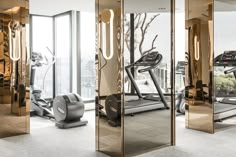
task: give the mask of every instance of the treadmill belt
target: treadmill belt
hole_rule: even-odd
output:
[[[130,100],[125,102],[125,109],[137,107],[142,107],[152,105],[156,105],[161,104],[163,108],[164,106],[161,101],[155,101],[140,99],[142,100]]]
[[[229,111],[234,110],[236,110],[236,105],[229,104],[223,103],[215,103],[214,109],[214,113],[217,114]]]
[[[229,104],[236,105],[236,97],[231,97],[229,98],[225,98],[220,102],[222,103]]]
[[[164,105],[161,101],[154,101],[142,99],[137,99],[139,100],[132,100],[126,101],[124,107],[125,105],[125,113],[126,115],[131,114],[142,112],[155,110],[160,109],[166,109]]]

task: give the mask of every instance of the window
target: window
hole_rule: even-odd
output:
[[[45,94],[44,98],[55,97],[56,95],[70,93],[72,92],[80,94],[85,102],[94,101],[95,97],[95,28],[95,17],[94,13],[79,12],[75,11],[71,11],[64,13],[60,14],[50,17],[42,16],[38,16],[32,15],[32,27],[33,51],[41,52],[45,55],[52,61],[52,55],[48,52],[47,47],[55,54],[56,58],[55,64],[49,68],[51,69],[47,72],[48,66],[43,66],[36,72],[37,74],[35,83],[39,86],[39,90],[44,88]],[[44,76],[46,74],[45,80],[43,84]]]
[[[36,69],[35,80],[35,84],[36,88],[42,90],[42,97],[44,98],[48,98],[53,96],[53,70],[52,65],[50,65],[52,62],[53,57],[47,48],[49,48],[53,53],[53,19],[52,17],[40,16],[32,16],[32,51],[35,52],[40,53],[47,58],[49,62],[49,65],[44,65]]]
[[[83,39],[80,41],[81,45],[81,95],[84,100],[94,100],[95,96],[95,48],[95,17],[94,13],[88,13],[82,12],[80,18],[80,25],[81,29],[80,34],[80,39]]]
[[[55,87],[56,95],[70,93],[71,91],[71,67],[72,69],[71,62],[71,23],[70,21],[71,17],[69,13],[59,15],[55,17],[55,52],[56,56],[55,71]]]

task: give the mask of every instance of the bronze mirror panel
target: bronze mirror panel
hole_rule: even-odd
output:
[[[123,55],[121,49],[121,39],[122,31],[121,16],[122,16],[121,7],[122,3],[120,1],[112,0],[96,0],[96,17],[97,35],[96,33],[97,39],[96,66],[97,75],[96,82],[96,127],[97,131],[96,138],[97,150],[114,157],[118,157],[123,156],[123,136],[122,132],[123,128],[122,118],[123,92]]]
[[[0,5],[0,124],[0,138],[18,135],[22,134],[29,133],[29,67],[29,13],[29,2],[25,0],[1,0]]]
[[[185,115],[186,119],[186,127],[189,128],[207,132],[212,133],[214,132],[213,117],[213,78],[213,37],[212,39],[213,31],[212,10],[213,0],[185,0],[186,14],[186,23],[185,27],[187,31],[187,47],[185,59],[186,59],[185,70],[185,91],[186,113]]]

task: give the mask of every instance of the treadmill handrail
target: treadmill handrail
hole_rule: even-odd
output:
[[[224,71],[225,74],[230,74],[228,73],[236,72],[236,67],[234,67],[230,69]]]

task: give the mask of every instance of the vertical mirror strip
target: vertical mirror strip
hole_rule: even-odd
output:
[[[30,55],[29,54],[29,1],[23,0],[15,0],[11,1],[5,0],[1,0],[0,5],[0,124],[1,122],[0,131],[0,138],[18,135],[22,134],[29,133],[29,109],[30,111],[29,102],[29,69],[30,65],[29,60]]]
[[[213,27],[212,22],[212,9],[213,1],[211,0],[197,1],[199,0],[185,0],[186,12],[186,23],[185,27],[187,32],[187,47],[185,58],[185,75],[185,92],[186,114],[186,127],[189,128],[207,132],[212,133],[214,132],[214,122],[213,115],[214,107],[212,99],[213,97],[213,82],[212,84],[213,76],[213,52],[212,47],[213,43],[212,38]]]
[[[122,2],[114,0],[96,0],[96,16],[97,32],[96,36],[97,40],[96,65],[97,74],[96,87],[96,107],[97,149],[102,152],[109,155],[114,157],[118,157],[123,156],[123,137],[122,133],[123,127],[122,119],[123,93],[123,65],[122,42],[122,13],[121,8]]]

